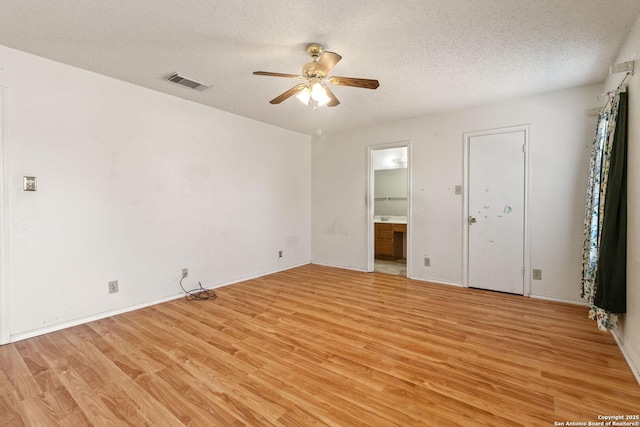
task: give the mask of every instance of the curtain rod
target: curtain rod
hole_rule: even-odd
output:
[[[597,98],[599,101],[601,97],[605,96],[605,95],[609,97],[610,95],[615,93],[618,92],[625,92],[626,90],[626,82],[628,78],[632,75],[633,75],[633,72],[628,72],[615,90],[606,92],[598,96]]]
[[[626,83],[629,76],[633,75],[633,71],[629,71],[615,90],[603,93],[596,97],[598,101],[599,100],[606,95],[609,100],[612,94],[615,96],[616,93],[622,92],[626,92]],[[601,110],[607,106],[606,106],[589,109],[585,111],[588,116],[599,116]]]

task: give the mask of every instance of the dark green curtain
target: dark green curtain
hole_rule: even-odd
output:
[[[626,313],[626,245],[627,223],[627,112],[628,94],[623,91],[620,95],[620,100],[611,155],[609,174],[605,200],[601,240],[599,251],[599,264],[596,279],[596,291],[593,305],[613,313]]]

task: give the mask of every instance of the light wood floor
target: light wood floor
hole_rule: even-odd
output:
[[[637,414],[640,410],[640,389],[610,334],[600,333],[581,307],[482,291],[424,283],[384,274],[355,272],[311,265],[218,289],[218,300],[191,303],[182,299],[0,347],[0,426],[36,425],[229,426],[242,425],[331,426],[553,426],[555,421],[597,421],[598,415]]]

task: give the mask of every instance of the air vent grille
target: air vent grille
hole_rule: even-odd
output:
[[[203,82],[200,82],[194,79],[185,76],[178,73],[174,73],[166,77],[167,80],[175,83],[181,85],[197,90],[201,91],[211,87],[211,85]]]

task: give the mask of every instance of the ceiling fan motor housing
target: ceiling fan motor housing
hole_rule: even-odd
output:
[[[316,61],[322,55],[323,51],[323,46],[317,43],[311,43],[306,46],[306,50],[309,55]]]
[[[322,79],[326,78],[326,73],[322,70],[317,67],[317,62],[311,62],[304,65],[302,71],[302,75],[307,79],[317,78]]]

